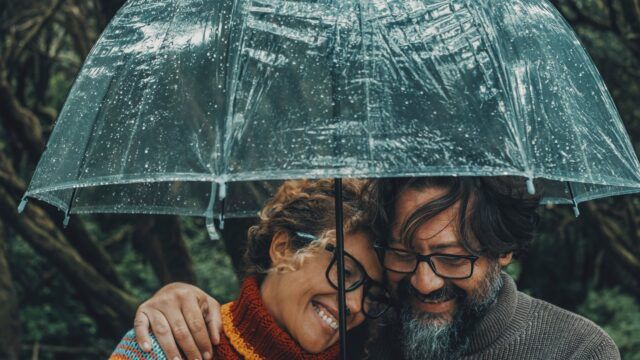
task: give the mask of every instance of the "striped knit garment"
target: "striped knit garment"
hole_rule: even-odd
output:
[[[168,360],[153,334],[151,334],[152,342],[151,344],[152,350],[148,353],[143,352],[136,342],[135,337],[135,331],[132,329],[127,332],[111,355],[109,360]]]

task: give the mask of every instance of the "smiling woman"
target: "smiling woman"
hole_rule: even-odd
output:
[[[261,211],[259,223],[249,230],[249,243],[245,258],[245,277],[239,298],[221,307],[223,335],[219,346],[214,347],[213,359],[335,359],[338,354],[338,316],[336,263],[334,255],[335,227],[333,184],[331,180],[286,181]],[[366,195],[367,181],[348,180],[343,182],[343,210],[345,229],[345,257],[347,317],[346,321],[348,330],[362,324],[366,317],[379,317],[389,306],[389,295],[381,284],[382,271],[373,247],[373,236],[370,232],[375,207]],[[111,356],[112,360],[128,359],[167,358],[158,345],[153,343],[153,353],[143,353],[134,340],[133,331],[129,331]]]

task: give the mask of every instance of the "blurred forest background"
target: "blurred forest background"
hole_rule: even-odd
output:
[[[132,317],[137,305],[164,284],[175,280],[197,284],[224,302],[232,298],[237,288],[235,271],[241,251],[241,240],[251,220],[230,220],[223,234],[223,241],[209,241],[203,220],[163,216],[125,216],[117,215],[74,216],[66,230],[62,225],[62,214],[53,208],[32,201],[21,216],[16,209],[74,79],[93,44],[124,0],[0,0],[0,359],[85,359],[106,358],[125,330],[132,327]],[[569,207],[541,208],[542,226],[534,246],[509,269],[523,291],[589,317],[603,327],[616,341],[625,359],[640,359],[640,196],[627,196],[581,204],[582,214],[577,220]],[[554,0],[555,4],[574,28],[599,68],[613,96],[638,153],[640,148],[640,0]]]

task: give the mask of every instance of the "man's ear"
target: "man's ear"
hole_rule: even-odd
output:
[[[273,237],[270,245],[269,252],[270,257],[272,266],[279,265],[288,254],[289,249],[288,246],[289,241],[289,237],[287,233],[283,231],[278,231]]]
[[[507,253],[501,254],[498,259],[498,263],[499,263],[501,267],[505,267],[511,263],[513,256],[513,252],[509,252]]]

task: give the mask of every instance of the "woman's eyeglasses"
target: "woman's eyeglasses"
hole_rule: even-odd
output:
[[[384,286],[370,277],[366,272],[362,264],[358,261],[350,254],[344,251],[345,283],[345,292],[351,292],[364,285],[364,291],[362,301],[362,308],[365,316],[372,319],[378,318],[384,314],[391,306],[392,301],[390,294]],[[333,254],[332,260],[328,266],[325,274],[329,283],[333,288],[338,289],[338,272],[336,248],[333,244],[326,244],[325,249]],[[303,239],[306,244],[318,238],[308,233],[296,232],[295,234],[299,239]]]

